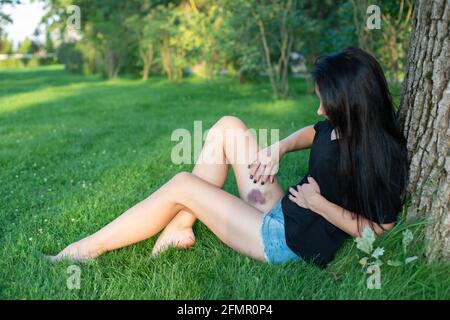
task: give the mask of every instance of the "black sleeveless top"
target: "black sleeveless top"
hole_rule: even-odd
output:
[[[320,215],[308,209],[302,208],[288,198],[288,191],[281,200],[282,209],[285,220],[285,232],[287,245],[304,260],[315,264],[323,268],[333,259],[336,252],[350,235],[333,225]],[[314,126],[316,133],[311,148],[309,163],[309,171],[293,188],[307,182],[308,175],[312,176],[318,184],[322,195],[329,201],[343,207],[342,199],[339,195],[339,187],[336,178],[338,157],[339,153],[338,140],[331,140],[331,135],[333,128],[329,120],[319,121]],[[393,194],[391,199],[385,202],[386,206],[383,211],[385,215],[382,221],[374,221],[378,223],[391,223],[396,221],[397,215],[401,208],[400,194]]]

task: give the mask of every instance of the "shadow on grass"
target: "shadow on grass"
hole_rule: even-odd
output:
[[[68,74],[61,65],[52,65],[52,66],[24,69],[0,70],[0,97],[22,93],[30,92],[40,90],[45,88],[65,86],[78,83],[93,83],[102,81],[101,77],[97,76],[85,76],[77,74]]]

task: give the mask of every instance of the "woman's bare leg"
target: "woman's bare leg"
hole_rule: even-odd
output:
[[[241,199],[263,212],[268,211],[283,194],[282,189],[276,177],[273,184],[268,183],[264,185],[256,184],[249,178],[250,174],[248,167],[249,161],[248,156],[256,154],[260,148],[254,135],[246,135],[248,128],[240,119],[232,116],[223,116],[212,128],[212,132],[208,134],[206,141],[192,172],[193,174],[214,185],[220,188],[224,187],[230,163],[232,165]],[[187,210],[181,210],[165,228],[155,244],[151,254],[155,255],[159,253],[170,246],[176,246],[180,248],[188,248],[194,244],[195,238],[192,228],[197,218]],[[212,149],[219,150],[223,150],[223,154],[217,158],[221,161],[217,163],[206,163],[202,160],[205,154],[209,154]],[[239,145],[238,139],[243,139],[244,143]],[[212,137],[213,132],[217,132],[222,133]],[[230,132],[235,133],[227,136],[226,132]],[[245,157],[239,159],[237,155]]]
[[[176,175],[159,189],[148,197],[128,210],[96,233],[69,246],[52,259],[56,261],[67,258],[78,260],[84,260],[96,257],[104,252],[124,247],[148,238],[156,234],[169,223],[180,210],[188,211],[204,223],[219,239],[235,250],[254,259],[265,261],[262,242],[260,235],[260,229],[263,217],[262,212],[240,199],[207,182],[191,173],[183,172]]]

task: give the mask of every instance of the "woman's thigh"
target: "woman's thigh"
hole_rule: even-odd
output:
[[[239,192],[240,198],[255,208],[263,212],[266,212],[273,207],[278,200],[284,195],[282,188],[276,176],[273,183],[268,182],[263,185],[259,183],[254,183],[250,176],[251,172],[248,166],[261,147],[258,143],[255,136],[247,127],[243,121],[236,117],[230,116],[222,117],[220,125],[223,130],[222,134],[225,138],[224,146],[227,159],[231,165],[235,176]]]
[[[261,261],[265,261],[263,245],[261,237],[261,228],[264,215],[261,211],[239,198],[196,176],[190,173],[183,172],[177,175],[176,191],[173,195],[173,200],[184,209],[192,213],[203,223],[222,241],[227,245],[242,254]]]

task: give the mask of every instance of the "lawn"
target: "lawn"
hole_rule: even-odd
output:
[[[419,256],[416,261],[395,268],[384,263],[381,267],[381,289],[369,290],[366,285],[367,278],[358,262],[363,255],[352,240],[348,241],[328,268],[322,270],[302,262],[271,266],[241,256],[225,246],[198,221],[195,226],[196,246],[186,251],[171,249],[156,259],[150,259],[150,252],[156,238],[106,254],[92,262],[81,265],[81,289],[69,290],[67,284],[69,262],[53,265],[44,258],[44,254],[55,254],[66,245],[99,229],[129,207],[151,193],[178,171],[192,169],[192,165],[173,165],[170,159],[171,149],[176,143],[169,138],[175,128],[185,128],[193,132],[193,120],[202,120],[204,130],[223,115],[238,115],[250,128],[279,128],[281,138],[301,127],[316,122],[317,98],[308,91],[305,80],[295,80],[292,85],[293,97],[285,100],[273,100],[267,83],[238,85],[233,79],[223,79],[212,82],[191,78],[173,84],[159,77],[146,82],[124,78],[112,81],[70,74],[58,66],[0,71],[0,291],[1,299],[278,299],[450,299],[450,265],[427,264],[423,256],[423,221],[400,222],[390,233],[376,240],[376,245],[385,248],[383,261],[403,257],[402,232],[406,229],[413,231],[415,237],[407,254]],[[284,188],[296,182],[307,170],[308,152],[290,153],[283,159],[279,175]],[[225,189],[234,194],[238,193],[231,170]]]

